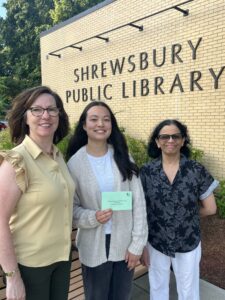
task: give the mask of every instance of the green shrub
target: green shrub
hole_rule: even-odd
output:
[[[11,141],[10,132],[9,134],[9,129],[5,129],[5,130],[0,131],[0,150],[8,150],[13,148],[14,146],[14,145]],[[57,144],[57,146],[60,150],[65,157],[66,151],[71,134],[70,132],[66,137]]]
[[[147,154],[147,144],[142,140],[134,138],[129,135],[125,134],[126,141],[130,152],[137,165],[140,167],[144,164],[150,160]],[[221,218],[225,218],[225,180],[220,182],[220,186],[216,194],[216,201],[218,209],[218,213]],[[10,137],[9,128],[0,132],[0,150],[7,150],[13,148],[14,145],[11,141]],[[65,157],[68,144],[69,140],[71,136],[71,131],[61,142],[57,144],[57,146]],[[202,150],[195,148],[191,148],[191,158],[200,162],[202,162],[204,154]],[[122,128],[124,133],[126,131]]]
[[[217,206],[218,208],[218,213],[221,218],[225,219],[225,180],[221,180],[223,181],[220,181],[220,185],[218,189],[215,194]]]
[[[140,167],[149,160],[149,158],[147,154],[147,145],[144,141],[137,139],[125,134],[125,136],[129,150],[129,151],[137,165]]]
[[[125,134],[126,140],[128,145],[129,151],[137,164],[139,167],[152,159],[148,157],[147,150],[147,143],[142,140],[134,138],[129,135]],[[204,155],[204,151],[196,148],[190,147],[191,153],[190,158],[197,161],[201,163],[203,160]],[[123,129],[122,127],[123,131],[126,131]]]
[[[141,166],[149,160],[147,153],[147,144],[142,140],[134,138],[129,135],[125,134],[125,137],[128,145],[129,151],[137,164],[139,167]],[[7,129],[0,132],[0,150],[5,150],[13,148],[13,144],[10,139],[9,129]],[[204,157],[204,153],[201,149],[191,148],[191,158],[196,160],[202,163],[203,155]],[[57,145],[64,156],[65,158],[66,151],[68,144],[68,142],[71,136],[71,130],[70,133]],[[124,128],[120,128],[123,133],[125,133],[125,129]]]
[[[68,145],[71,135],[71,133],[70,133],[60,141],[57,145],[57,146],[63,155],[66,160],[66,153]]]
[[[125,136],[129,150],[129,151],[136,163],[139,167],[141,166],[149,160],[148,158],[147,151],[147,146],[145,142],[141,140],[137,139],[125,134]],[[74,129],[72,129],[68,135],[61,141],[57,145],[57,146],[65,157],[66,157],[66,152],[70,138],[71,138],[72,132],[74,132]],[[125,130],[120,128],[120,130],[124,133]]]
[[[5,129],[5,130],[0,131],[0,150],[6,150],[10,149],[14,147],[13,143],[11,141],[10,132],[9,134],[9,129]]]
[[[190,158],[197,161],[201,163],[203,160],[204,155],[204,151],[193,147],[191,147],[190,150],[191,150],[191,154]]]

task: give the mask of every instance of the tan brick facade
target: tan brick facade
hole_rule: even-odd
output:
[[[225,178],[225,51],[225,22],[224,13],[225,5],[224,0],[200,0],[196,1],[162,0],[106,0],[100,5],[84,14],[69,20],[41,35],[41,50],[42,78],[43,84],[48,85],[59,93],[63,99],[72,124],[77,120],[85,105],[93,99],[99,98],[109,104],[115,113],[120,125],[126,128],[126,132],[136,137],[147,140],[150,132],[157,123],[166,118],[177,118],[187,124],[194,147],[201,149],[205,152],[205,164],[215,176],[220,179]],[[135,23],[135,25],[143,25],[144,30],[140,31],[136,28],[122,25],[156,14]],[[185,16],[178,10],[168,8],[182,3],[179,7],[185,10],[189,9],[189,16]],[[109,42],[93,37],[116,28],[122,27],[101,36],[109,38]],[[82,51],[66,46],[83,41],[75,46],[82,46]],[[62,57],[49,55],[52,51]],[[53,51],[64,48],[58,52]]]

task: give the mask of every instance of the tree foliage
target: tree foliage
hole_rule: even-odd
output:
[[[85,10],[103,1],[101,0],[54,0],[54,10],[53,8],[50,12],[54,25],[65,20],[80,13]]]
[[[54,25],[67,19],[103,1],[104,0],[16,0],[9,0],[3,5],[6,9],[6,19],[0,18],[0,117],[6,109],[16,94],[25,88],[41,84],[40,53],[40,33],[50,28]]]
[[[49,12],[49,8],[52,8],[50,0],[28,0],[30,1],[22,0],[16,1],[12,0],[8,0],[5,6],[7,10],[7,17],[3,22],[1,31],[4,43],[4,48],[6,51],[6,58],[9,63],[5,69],[5,76],[12,76],[18,79],[22,79],[35,84],[40,82],[40,61],[39,36],[40,32],[48,28],[53,24]]]

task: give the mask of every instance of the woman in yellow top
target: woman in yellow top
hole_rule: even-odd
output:
[[[74,185],[61,154],[55,145],[68,133],[68,117],[63,107],[62,99],[48,87],[36,87],[24,91],[15,98],[8,119],[12,140],[18,145],[12,150],[0,153],[0,263],[6,278],[6,296],[8,300],[66,300],[68,296],[70,265],[72,214],[72,202],[74,191]]]

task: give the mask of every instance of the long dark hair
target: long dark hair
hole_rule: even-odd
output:
[[[181,147],[180,152],[184,154],[186,157],[190,157],[190,138],[188,134],[187,126],[179,121],[175,119],[166,119],[158,124],[155,128],[150,136],[148,144],[148,155],[153,158],[157,158],[158,157],[161,155],[161,149],[157,147],[156,140],[162,128],[169,125],[175,125],[180,131],[184,140],[184,145]]]
[[[139,170],[136,164],[130,160],[128,151],[128,147],[124,136],[120,130],[117,123],[116,119],[112,111],[109,106],[105,103],[100,101],[95,101],[88,104],[83,111],[80,117],[77,125],[75,129],[74,133],[69,142],[67,152],[67,160],[74,154],[82,147],[88,143],[88,137],[86,132],[83,127],[86,121],[88,110],[95,106],[100,106],[104,107],[108,110],[110,114],[112,127],[112,131],[110,136],[107,142],[113,146],[114,150],[114,158],[117,165],[119,169],[124,181],[127,179],[131,180],[134,173],[138,177]]]
[[[55,98],[56,105],[59,109],[60,113],[59,114],[59,124],[57,129],[54,135],[53,143],[57,143],[61,140],[68,134],[69,128],[69,124],[68,117],[64,109],[62,100],[59,95],[46,86],[38,86],[25,90],[16,96],[12,103],[12,107],[7,116],[8,121],[11,135],[11,139],[13,143],[19,144],[22,142],[26,134],[29,134],[29,127],[26,123],[26,112],[32,105],[39,96],[46,93],[51,95]]]

